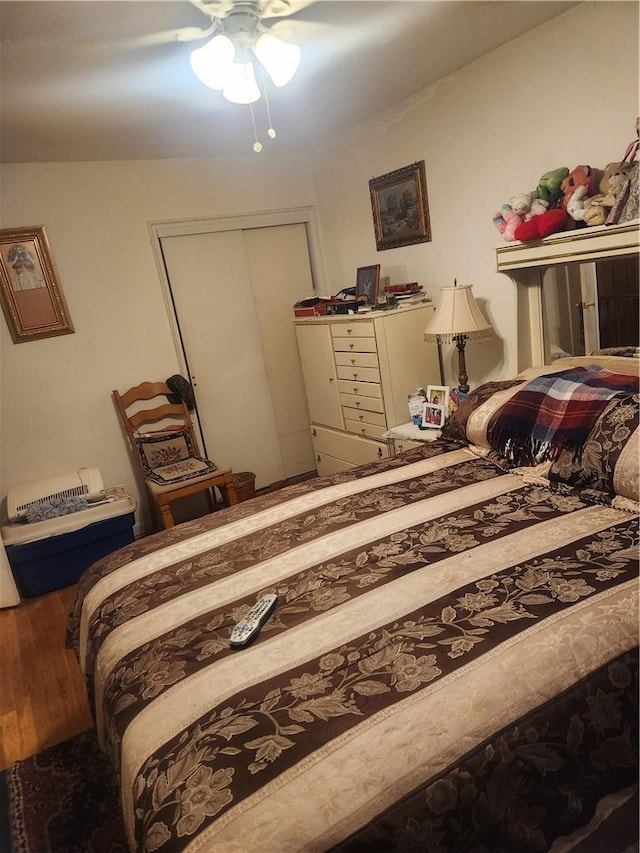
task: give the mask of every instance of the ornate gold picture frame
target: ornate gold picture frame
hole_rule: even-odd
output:
[[[0,230],[0,299],[6,320],[14,343],[30,341],[74,332],[69,313],[57,276],[44,226]]]
[[[369,184],[377,251],[431,241],[431,235],[424,160],[370,180]]]

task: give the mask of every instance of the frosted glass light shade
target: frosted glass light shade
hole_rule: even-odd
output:
[[[493,335],[493,329],[482,313],[472,293],[472,284],[442,288],[440,302],[432,319],[424,331],[424,341],[432,343],[439,341],[446,343],[451,343],[458,337],[463,337],[471,341],[480,341],[490,339]]]
[[[241,63],[233,62],[227,74],[226,82],[223,91],[223,95],[228,101],[238,104],[247,104],[254,103],[260,98],[261,94],[256,82],[252,63],[250,61]]]
[[[255,55],[266,70],[275,86],[282,87],[292,79],[299,65],[301,57],[301,50],[299,46],[285,42],[267,33],[263,33],[258,39],[254,48]]]
[[[234,63],[235,49],[231,39],[224,35],[219,34],[201,47],[193,51],[190,56],[190,62],[193,72],[203,84],[212,89],[223,90],[227,83],[231,68]]]

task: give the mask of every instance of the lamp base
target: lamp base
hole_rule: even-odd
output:
[[[467,338],[463,335],[455,336],[455,341],[458,352],[458,390],[465,395],[469,393],[468,377],[466,371],[465,350]]]

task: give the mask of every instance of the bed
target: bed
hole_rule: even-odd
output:
[[[638,746],[638,369],[636,359],[557,361],[507,382],[487,383],[467,397],[435,443],[343,473],[301,483],[142,539],[95,564],[81,579],[69,624],[69,644],[77,651],[86,679],[100,743],[110,757],[121,787],[123,815],[132,851],[261,851],[271,853],[290,851],[514,851],[631,849],[637,840]],[[240,650],[228,647],[236,621],[265,593],[277,593],[279,603],[253,643]],[[616,848],[603,840],[614,827]]]

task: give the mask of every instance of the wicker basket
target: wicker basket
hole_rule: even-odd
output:
[[[255,481],[256,475],[252,472],[241,472],[237,473],[234,473],[233,482],[238,501],[239,502],[245,501],[255,496]]]

